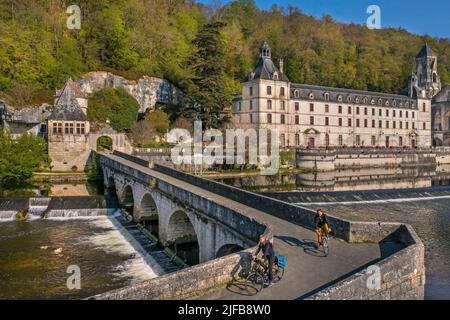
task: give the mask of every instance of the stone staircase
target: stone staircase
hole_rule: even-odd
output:
[[[150,238],[143,232],[142,232],[134,222],[130,221],[124,216],[116,216],[116,220],[126,229],[141,246],[145,251],[148,254],[156,261],[164,272],[166,274],[174,272],[181,270],[184,266],[179,264],[170,256],[163,250],[158,246],[157,242]]]

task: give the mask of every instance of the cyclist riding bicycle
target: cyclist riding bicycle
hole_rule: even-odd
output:
[[[324,233],[327,238],[329,234],[332,231],[329,225],[327,220],[327,216],[325,214],[322,209],[318,209],[315,218],[315,223],[317,236],[319,247],[324,245],[323,244],[323,236],[322,236]]]
[[[264,236],[261,236],[259,241],[258,248],[253,256],[253,260],[256,261],[259,253],[261,252],[263,253],[261,262],[262,266],[265,266],[267,261],[268,263],[268,268],[266,269],[266,273],[268,270],[268,277],[269,281],[263,284],[267,287],[269,287],[272,285],[273,277],[273,271],[274,259],[275,257],[272,243]]]

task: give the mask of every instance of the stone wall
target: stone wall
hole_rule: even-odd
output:
[[[49,137],[48,146],[48,153],[51,160],[52,171],[83,171],[87,168],[88,160],[91,154],[91,149],[89,143],[89,139],[88,135],[61,135],[57,136],[55,135]]]
[[[356,223],[351,223],[351,234],[350,238],[352,242],[384,240],[395,241],[402,243],[405,248],[373,265],[379,269],[379,286],[374,285],[373,279],[378,275],[366,270],[357,273],[327,288],[316,293],[307,299],[314,300],[400,300],[409,300],[413,299],[420,300],[424,299],[425,274],[424,257],[424,246],[410,225],[368,223],[358,222]]]
[[[142,282],[138,284],[91,297],[90,299],[101,300],[172,300],[191,299],[201,296],[225,286],[230,280],[246,270],[250,264],[251,258],[251,253],[257,248],[252,248],[241,252],[216,259],[173,273]]]
[[[297,167],[314,169],[320,171],[333,171],[338,169],[355,168],[397,167],[410,166],[432,166],[436,165],[436,153],[434,149],[351,149],[319,150],[306,150],[302,149],[297,150],[296,157]],[[450,158],[446,160],[450,161]]]

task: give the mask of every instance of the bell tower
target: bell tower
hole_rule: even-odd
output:
[[[428,44],[425,44],[416,58],[417,69],[416,74],[416,78],[417,86],[426,92],[427,98],[432,98],[441,91],[441,85],[440,78],[438,74],[437,65],[437,56]]]

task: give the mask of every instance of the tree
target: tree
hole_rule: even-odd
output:
[[[91,121],[105,123],[109,121],[112,128],[119,132],[128,132],[136,120],[137,120],[139,108],[139,103],[122,88],[115,89],[109,88],[105,88],[98,91],[89,98],[88,116]]]
[[[163,137],[167,132],[170,126],[169,116],[163,111],[158,109],[156,111],[150,112],[146,115],[145,119],[139,121],[134,124],[131,130],[131,135],[135,144],[145,144],[153,142],[158,138]]]
[[[204,126],[214,128],[220,128],[229,118],[225,110],[231,106],[231,94],[227,93],[225,77],[225,72],[224,49],[222,41],[221,31],[225,25],[223,22],[213,22],[205,25],[201,28],[193,42],[196,48],[196,51],[191,59],[189,66],[191,70],[192,76],[187,82],[186,87],[187,93],[186,106],[182,113],[187,118],[191,120],[199,120],[203,122]]]
[[[13,140],[9,133],[5,131],[3,127],[0,127],[0,187],[8,188],[12,188],[20,186],[28,182],[28,180],[32,177],[33,173],[45,165],[49,165],[49,160],[47,154],[47,147],[44,139],[36,136],[25,134],[16,140]]]

